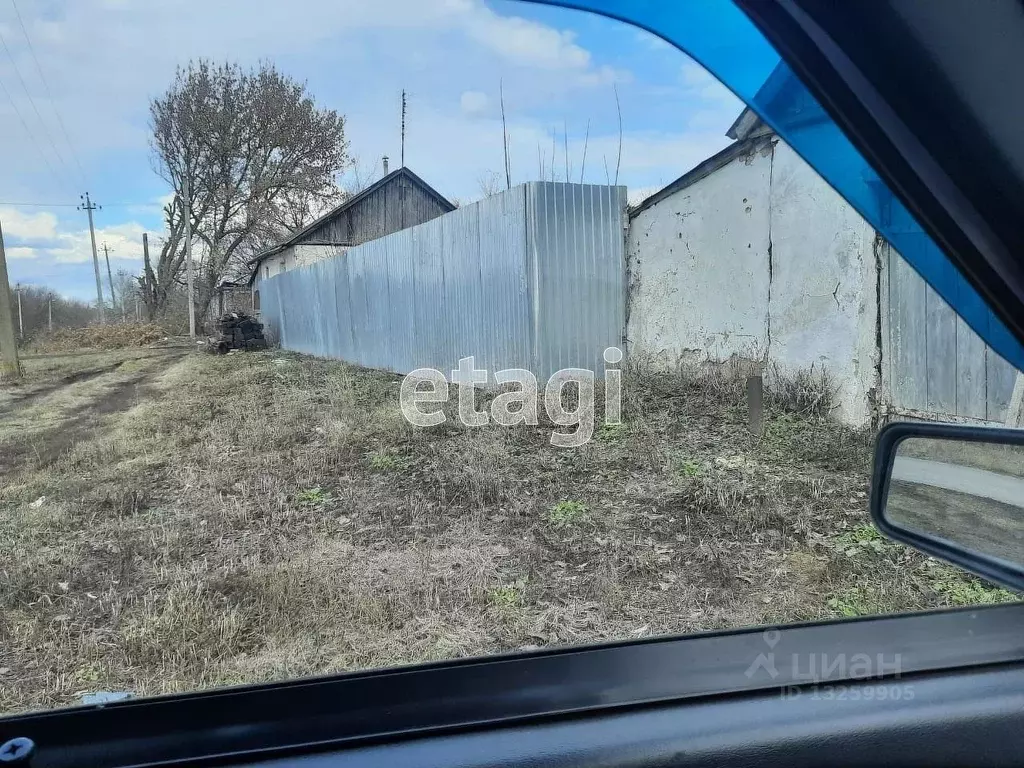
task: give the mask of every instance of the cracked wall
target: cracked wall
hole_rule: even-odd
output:
[[[773,149],[761,148],[735,160],[638,214],[632,221],[627,244],[631,276],[631,313],[627,334],[631,356],[652,361],[657,367],[670,367],[681,362],[720,361],[735,357],[766,360],[785,371],[826,368],[837,386],[840,404],[835,415],[843,422],[860,426],[870,421],[873,393],[878,389],[877,276],[873,229],[812,169],[781,141]]]
[[[658,367],[672,367],[678,363],[728,359],[734,356],[759,359],[767,348],[767,329],[770,152],[757,151],[734,161],[633,217],[627,239],[632,291],[627,337],[631,355],[652,360]]]

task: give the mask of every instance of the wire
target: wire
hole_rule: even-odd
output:
[[[38,119],[44,136],[49,143],[62,167],[68,175],[68,180],[72,182],[72,190],[74,186],[74,180],[68,167],[51,136],[31,94],[24,79],[21,74],[14,57],[1,31],[0,34],[0,41],[11,62],[16,75]]]
[[[79,203],[47,202],[26,202],[0,201],[0,205],[15,207],[42,207],[46,208],[55,207],[78,207]],[[108,203],[104,202],[102,208],[129,207],[148,208],[157,209],[163,207],[159,202],[118,202]]]
[[[84,186],[88,187],[88,180],[77,153],[75,146],[70,137],[44,74],[15,0],[11,0],[17,19],[22,30],[37,70],[46,92],[64,138],[71,152]]]
[[[0,78],[0,89],[2,89],[13,107],[14,111],[37,150],[48,169],[60,186],[62,182],[50,162],[45,153],[39,145],[34,134],[30,130],[15,102],[6,86]]]
[[[0,201],[0,205],[15,207],[77,207],[77,204],[73,203],[48,203],[26,202],[10,202]]]

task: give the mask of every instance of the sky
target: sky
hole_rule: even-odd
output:
[[[616,90],[622,113],[622,153],[618,183],[628,186],[631,202],[644,198],[729,143],[724,134],[743,106],[740,101],[682,52],[641,30],[592,14],[508,0],[111,0],[0,0],[0,137],[0,212],[11,282],[45,286],[69,297],[96,299],[87,217],[75,207],[86,190],[101,209],[95,212],[97,245],[108,244],[111,270],[140,271],[142,232],[150,232],[151,249],[162,231],[161,210],[170,189],[156,173],[149,143],[148,104],[167,89],[177,68],[200,56],[250,66],[265,60],[307,85],[317,104],[344,113],[351,153],[361,178],[379,178],[385,153],[393,171],[399,164],[401,91],[408,92],[405,164],[443,194],[464,203],[479,199],[490,178],[504,181],[499,88],[504,94],[513,183],[550,177],[553,152],[556,180],[565,180],[567,159],[571,181],[613,182],[619,141]]]

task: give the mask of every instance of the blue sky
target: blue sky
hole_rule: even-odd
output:
[[[12,281],[48,286],[64,294],[92,300],[95,289],[85,214],[74,207],[85,190],[104,208],[97,212],[97,241],[110,244],[112,269],[139,270],[142,232],[161,236],[160,206],[169,190],[154,171],[148,141],[148,100],[168,87],[176,67],[200,56],[253,64],[264,58],[307,84],[319,103],[345,113],[352,153],[363,177],[381,173],[380,156],[387,153],[396,168],[400,151],[399,107],[402,88],[410,94],[405,163],[444,194],[466,202],[481,197],[481,180],[503,171],[498,87],[503,82],[510,135],[513,183],[539,178],[538,151],[550,169],[554,129],[556,178],[565,178],[562,130],[568,130],[572,180],[579,181],[584,135],[590,122],[585,179],[603,184],[605,158],[613,175],[618,136],[613,86],[622,103],[624,135],[620,179],[635,200],[670,181],[728,143],[724,133],[741,108],[740,102],[682,53],[640,30],[583,12],[501,0],[294,0],[271,2],[249,0],[0,0],[0,31],[7,49],[0,52],[0,112],[5,134],[0,146],[0,212]],[[17,6],[45,78],[43,82],[15,12]]]

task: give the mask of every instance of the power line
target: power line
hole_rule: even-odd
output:
[[[3,81],[0,78],[0,87],[8,98],[15,113],[33,144],[40,155],[47,168],[55,180],[61,185],[61,180],[57,174],[45,153],[39,145],[34,134],[29,128],[17,105]]]
[[[88,186],[87,178],[78,156],[77,152],[58,109],[47,80],[44,74],[15,0],[11,0],[17,19],[22,30],[37,71],[43,84],[53,110],[64,138],[67,143],[79,172],[83,185]]]
[[[0,41],[7,55],[11,62],[16,75],[39,121],[42,132],[49,144],[72,184],[72,189],[74,186],[74,179],[64,160],[50,134],[24,79],[21,74],[14,57],[2,33],[0,33]]]
[[[0,205],[15,207],[42,207],[46,208],[55,207],[78,207],[77,203],[47,202],[26,202],[0,201]],[[127,207],[150,208],[158,209],[163,207],[159,202],[115,202],[103,204],[105,208],[120,207]]]
[[[73,203],[44,203],[22,202],[16,202],[0,201],[0,205],[3,205],[13,207],[77,207],[77,204]]]

